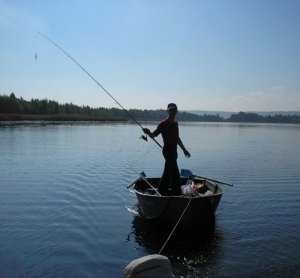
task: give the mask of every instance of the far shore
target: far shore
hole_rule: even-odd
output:
[[[86,123],[90,122],[99,123],[130,123],[131,121],[125,118],[109,117],[100,117],[87,115],[73,114],[22,114],[4,113],[0,113],[0,126],[14,125],[38,124],[63,124],[67,123],[72,124],[83,122]],[[295,123],[285,122],[246,121],[232,121],[228,119],[220,121],[185,121],[180,122],[197,122],[216,123],[249,124],[283,124],[288,125],[290,124],[295,125],[299,125],[300,123],[296,122]],[[137,119],[141,122],[146,123],[157,123],[159,120],[148,119],[150,120],[141,119]]]

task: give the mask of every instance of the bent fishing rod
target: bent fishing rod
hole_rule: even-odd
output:
[[[51,44],[58,49],[68,58],[84,72],[91,80],[95,82],[97,86],[101,88],[120,108],[126,112],[130,119],[132,119],[134,123],[138,126],[143,130],[144,128],[138,120],[119,102],[102,84],[84,67],[69,53],[61,46],[54,41],[54,40],[50,38],[46,35],[40,32],[37,32],[38,34],[39,35]],[[149,137],[162,149],[162,146],[154,137],[150,136]],[[145,136],[141,138],[145,139]]]

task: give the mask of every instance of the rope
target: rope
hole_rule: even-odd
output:
[[[174,226],[168,237],[164,243],[159,251],[158,255],[159,254],[161,254],[164,249],[169,241],[171,237],[175,231],[180,222],[187,210],[190,205],[190,204],[192,200],[192,198],[189,198],[189,200],[185,208],[181,214],[177,222]]]

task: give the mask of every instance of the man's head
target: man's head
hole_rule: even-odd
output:
[[[175,117],[177,113],[177,105],[174,103],[169,103],[167,107],[167,110],[170,117]]]

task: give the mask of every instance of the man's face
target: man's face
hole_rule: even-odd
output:
[[[177,109],[172,109],[168,110],[168,112],[169,116],[174,117],[175,117],[177,113]]]

